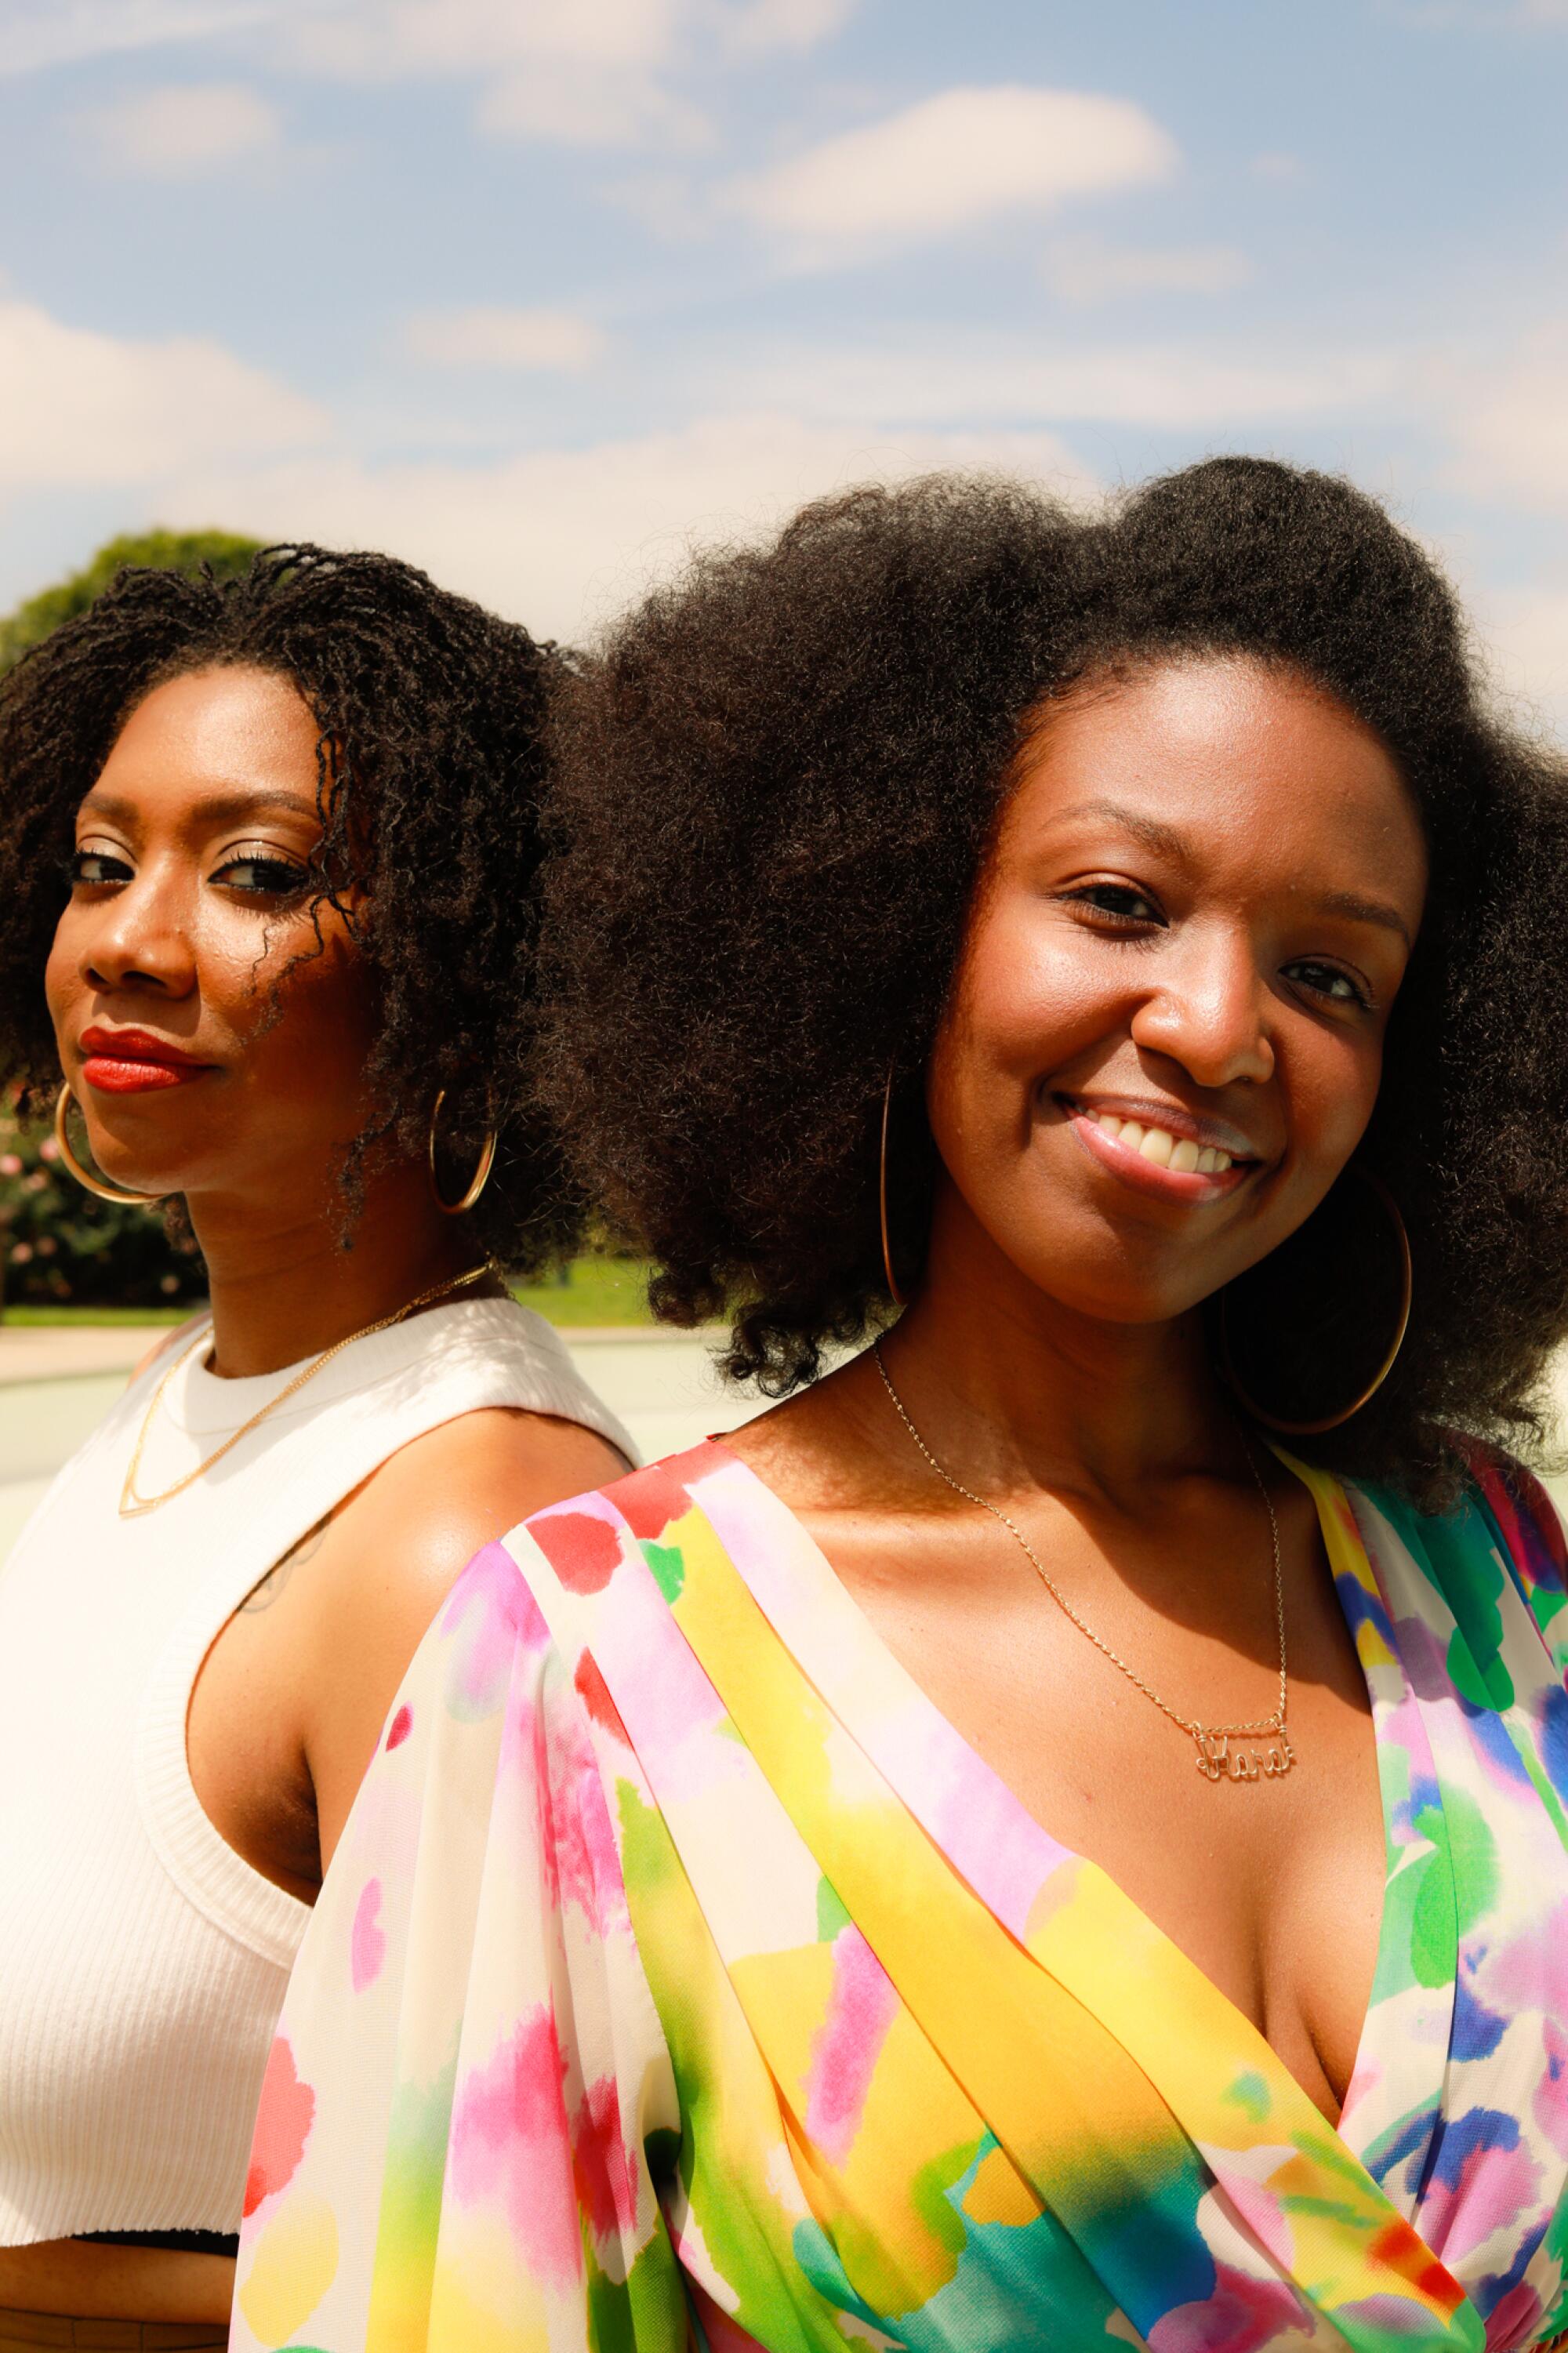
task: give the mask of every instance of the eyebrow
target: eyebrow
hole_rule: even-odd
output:
[[[1394,907],[1387,902],[1367,899],[1353,893],[1334,892],[1323,894],[1317,902],[1324,912],[1371,923],[1395,933],[1408,947],[1413,944],[1411,934],[1405,921]]]
[[[1058,815],[1058,822],[1084,818],[1096,818],[1115,823],[1147,848],[1179,858],[1192,858],[1192,846],[1182,833],[1149,814],[1107,799],[1098,798],[1079,804]]]
[[[1097,798],[1079,804],[1061,813],[1060,821],[1094,817],[1115,824],[1150,849],[1189,861],[1194,857],[1191,843],[1181,832],[1145,812],[1109,800]],[[1319,910],[1387,929],[1401,937],[1407,948],[1413,945],[1412,934],[1404,918],[1392,903],[1337,890],[1321,894],[1314,902]]]
[[[258,788],[214,795],[196,803],[188,813],[191,821],[219,825],[258,819],[268,816],[303,817],[318,821],[320,814],[315,798],[275,789]],[[80,814],[98,815],[130,827],[141,813],[136,803],[127,797],[95,788],[83,798]]]

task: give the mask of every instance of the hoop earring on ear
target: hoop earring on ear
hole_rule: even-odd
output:
[[[888,1191],[888,1158],[890,1113],[897,1060],[889,1064],[882,1107],[879,1181],[879,1201],[881,1246],[886,1286],[893,1305],[901,1309],[908,1303],[893,1271],[889,1216]]]
[[[98,1198],[118,1205],[151,1208],[168,1197],[116,1187],[86,1167],[76,1156],[69,1141],[67,1124],[73,1095],[68,1081],[62,1083],[56,1099],[53,1125],[56,1144],[67,1170],[83,1188]]]
[[[438,1092],[433,1107],[428,1145],[428,1162],[430,1190],[437,1206],[444,1215],[455,1217],[470,1211],[482,1195],[490,1177],[498,1145],[498,1127],[493,1116],[486,1133],[477,1166],[460,1199],[450,1203],[441,1195],[437,1166],[437,1149],[439,1115],[447,1092],[443,1087]]]
[[[1228,1286],[1218,1296],[1217,1345],[1221,1368],[1239,1406],[1263,1427],[1287,1436],[1319,1435],[1338,1428],[1363,1409],[1386,1381],[1401,1351],[1408,1327],[1413,1296],[1413,1268],[1407,1231],[1396,1201],[1382,1180],[1362,1165],[1351,1162],[1343,1174],[1355,1176],[1369,1189],[1385,1213],[1394,1239],[1398,1282],[1398,1297],[1392,1339],[1373,1377],[1350,1404],[1329,1415],[1310,1418],[1291,1418],[1269,1412],[1250,1394],[1237,1370],[1233,1353],[1229,1317]]]

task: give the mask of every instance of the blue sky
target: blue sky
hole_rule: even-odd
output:
[[[1347,470],[1381,494],[1451,563],[1501,681],[1568,725],[1568,0],[0,0],[0,609],[82,558],[108,533],[157,520],[392,546],[545,631],[580,634],[699,540],[761,531],[802,498],[849,480],[946,464],[1011,467],[1086,495],[1215,448],[1259,448]]]

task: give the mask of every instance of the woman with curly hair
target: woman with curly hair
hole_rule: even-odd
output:
[[[0,687],[0,1075],[54,1113],[62,1157],[90,1189],[179,1205],[206,1259],[212,1313],[147,1366],[38,1505],[0,1580],[0,2345],[195,2347],[224,2342],[252,2122],[291,1957],[405,1666],[461,1564],[520,1514],[618,1471],[629,1444],[543,1322],[510,1300],[503,1271],[539,1266],[572,1240],[577,1219],[532,1081],[533,907],[550,651],[393,559],[300,547],[267,552],[234,584],[138,570],[26,659]]]
[[[535,1516],[473,1566],[404,1686],[415,1733],[376,1764],[290,1989],[240,2271],[240,2346],[397,2347],[1083,2348],[1528,2348],[1568,2320],[1568,1640],[1562,1538],[1547,1501],[1500,1442],[1531,1437],[1548,1353],[1568,1328],[1568,1084],[1560,1027],[1568,837],[1560,776],[1486,716],[1447,587],[1376,505],[1333,480],[1237,459],[1158,480],[1093,522],[1019,487],[940,480],[808,509],[769,550],[712,557],[617,628],[566,720],[546,934],[552,1009],[548,1087],[579,1165],[656,1260],[655,1306],[679,1324],[732,1312],[727,1369],[783,1401],[739,1431]],[[424,1862],[463,1826],[464,1866],[436,1887]],[[374,1887],[374,1965],[351,1967]]]

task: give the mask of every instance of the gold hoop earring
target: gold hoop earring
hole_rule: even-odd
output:
[[[908,1303],[893,1271],[888,1203],[888,1154],[892,1096],[897,1060],[889,1064],[882,1105],[879,1182],[879,1202],[881,1247],[886,1286],[893,1305],[901,1309]]]
[[[68,1172],[83,1188],[97,1197],[117,1205],[150,1208],[168,1197],[116,1187],[87,1168],[76,1156],[69,1141],[67,1124],[73,1095],[68,1081],[62,1083],[56,1099],[54,1116],[54,1135],[60,1157]]]
[[[471,1210],[482,1195],[490,1177],[498,1148],[498,1128],[493,1117],[486,1133],[477,1166],[461,1198],[455,1202],[447,1202],[441,1194],[437,1166],[437,1148],[439,1114],[447,1095],[447,1089],[438,1090],[433,1109],[428,1143],[428,1163],[430,1188],[437,1206],[444,1215],[456,1217]]]
[[[1413,1296],[1413,1266],[1407,1230],[1396,1201],[1382,1180],[1365,1166],[1352,1162],[1344,1173],[1359,1179],[1370,1191],[1385,1214],[1394,1237],[1397,1290],[1392,1337],[1373,1376],[1348,1406],[1323,1416],[1291,1416],[1272,1412],[1258,1403],[1237,1365],[1231,1335],[1229,1286],[1218,1296],[1217,1341],[1221,1369],[1239,1406],[1261,1426],[1287,1436],[1319,1435],[1340,1427],[1363,1409],[1383,1387],[1399,1356],[1408,1329]]]

